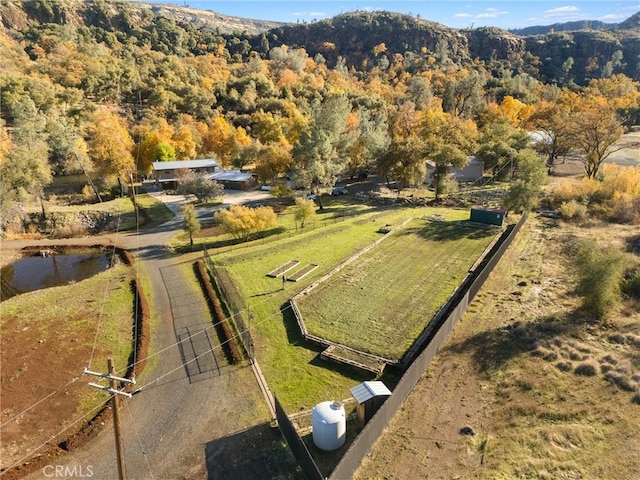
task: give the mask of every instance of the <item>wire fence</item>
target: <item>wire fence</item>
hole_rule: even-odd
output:
[[[204,261],[208,271],[214,280],[216,287],[221,293],[222,300],[225,304],[230,315],[229,319],[239,334],[244,348],[249,358],[253,361],[254,357],[254,342],[252,337],[250,328],[253,315],[244,298],[237,288],[226,269],[217,266],[205,248],[203,251]]]

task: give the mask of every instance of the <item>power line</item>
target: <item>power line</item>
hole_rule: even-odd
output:
[[[102,402],[92,409],[55,434],[48,439],[37,447],[8,467],[2,472],[0,472],[0,476],[1,476],[21,463],[25,460],[29,458],[42,447],[48,444],[57,437],[76,424],[95,412],[102,408],[108,402],[112,399],[113,395],[111,395],[107,400]]]
[[[19,413],[15,415],[1,424],[0,423],[0,428],[1,428],[10,423],[41,403],[58,393],[72,383],[73,383],[79,379],[79,377],[75,377],[60,388],[55,390]]]
[[[102,300],[101,305],[100,313],[98,319],[98,323],[96,328],[96,332],[90,356],[88,363],[88,367],[90,370],[97,343],[100,331],[104,317],[104,312],[107,296],[109,292],[109,287],[113,274],[113,259],[112,261],[112,266],[107,277],[107,283]],[[117,240],[118,235],[120,226],[120,219],[121,215],[119,211],[118,215],[117,228],[115,234],[115,239]],[[116,241],[114,241],[112,254],[112,258],[115,258],[116,245]]]
[[[127,403],[125,403],[126,409],[129,416],[130,422],[140,446],[140,449],[144,458],[152,480],[155,480],[151,466],[148,458],[144,448],[138,431],[135,424],[135,421],[131,412],[131,410]]]

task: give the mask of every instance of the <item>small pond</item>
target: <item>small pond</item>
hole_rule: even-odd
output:
[[[20,294],[45,288],[64,285],[83,280],[103,271],[110,267],[113,261],[113,253],[100,249],[83,249],[75,252],[71,250],[60,253],[49,250],[38,251],[2,268],[0,272],[1,287],[0,300],[3,301]]]

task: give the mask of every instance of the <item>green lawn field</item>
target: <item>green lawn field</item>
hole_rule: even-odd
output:
[[[250,308],[252,313],[250,329],[255,343],[256,357],[270,386],[288,411],[310,406],[327,399],[349,398],[349,389],[364,380],[371,379],[371,375],[363,373],[322,360],[319,355],[322,349],[305,341],[301,335],[294,316],[289,307],[289,299],[333,269],[346,259],[381,237],[378,229],[387,225],[398,225],[408,218],[416,218],[427,215],[443,215],[450,226],[457,220],[468,220],[469,211],[423,207],[375,209],[326,226],[311,228],[291,236],[283,236],[278,240],[252,242],[244,248],[239,246],[232,251],[211,249],[209,252],[217,266],[226,270]],[[463,229],[443,226],[436,233],[432,233],[430,242],[440,246],[437,255],[454,254],[452,242],[458,251],[466,242],[478,248],[471,254],[455,253],[464,259],[464,271],[471,266],[479,254],[492,238],[491,231]],[[285,282],[284,289],[282,278],[268,278],[267,274],[290,260],[298,260],[300,268],[308,264],[317,264],[317,268],[298,282]],[[413,241],[426,242],[427,229],[421,234],[405,228],[394,241],[410,245]],[[406,289],[415,288],[411,284],[414,280],[408,277],[404,283]],[[379,253],[393,243],[382,242]],[[379,295],[378,306],[383,302],[384,288]],[[480,235],[479,239],[472,241],[469,236]],[[419,221],[415,227],[420,230]],[[433,253],[428,258],[436,258]]]
[[[470,268],[495,237],[496,229],[476,229],[463,222],[432,222],[421,219],[415,219],[407,225],[342,269],[298,301],[298,305],[310,334],[369,353],[393,360],[400,359],[430,320],[462,281]]]

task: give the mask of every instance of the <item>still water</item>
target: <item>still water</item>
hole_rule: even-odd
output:
[[[76,254],[53,254],[45,256],[41,255],[26,257],[4,267],[0,271],[1,288],[0,300],[3,301],[20,294],[45,288],[69,284],[88,278],[108,268],[112,262],[112,255],[101,251],[94,251]]]

